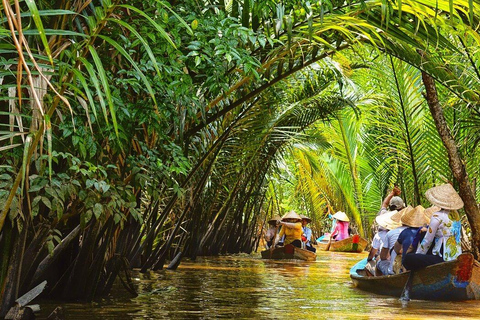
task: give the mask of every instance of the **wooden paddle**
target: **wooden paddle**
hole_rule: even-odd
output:
[[[332,238],[330,235],[329,241],[325,249],[325,251],[329,251],[329,249],[331,245]]]
[[[270,260],[272,258],[273,250],[275,247],[275,242],[278,229],[278,225],[276,225],[275,230],[274,236],[273,236],[272,240],[272,244],[270,248],[269,256]]]
[[[410,274],[404,288],[400,298],[401,301],[408,301],[410,300],[410,296],[412,285],[414,273],[413,269],[412,271],[411,269]]]

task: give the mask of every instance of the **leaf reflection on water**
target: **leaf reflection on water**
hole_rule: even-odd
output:
[[[103,319],[129,320],[138,319],[200,319],[223,318],[250,319],[400,319],[477,319],[480,312],[480,306],[477,301],[455,303],[447,302],[435,302],[412,300],[405,306],[395,297],[379,296],[353,288],[348,272],[351,266],[367,254],[356,254],[325,252],[318,252],[317,262],[261,260],[258,255],[247,256],[245,255],[199,258],[194,262],[184,260],[176,271],[165,270],[141,274],[135,270],[133,279],[140,295],[134,299],[128,296],[120,285],[114,288],[110,297],[99,302],[86,304],[74,303],[64,304],[66,319]],[[42,309],[39,319],[45,318],[60,303],[42,301],[41,305]]]

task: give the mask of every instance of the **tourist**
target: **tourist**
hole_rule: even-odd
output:
[[[430,220],[428,213],[420,204],[412,210],[402,216],[401,221],[402,224],[408,227],[400,234],[394,247],[395,252],[398,254],[402,253],[401,260],[401,264],[403,265],[405,257],[409,250],[409,248],[412,244],[420,229],[427,226]],[[429,210],[433,210],[430,207]]]
[[[376,220],[379,225],[389,230],[385,235],[383,239],[383,245],[380,251],[380,259],[377,263],[377,269],[384,275],[393,274],[393,262],[396,255],[393,251],[394,246],[400,233],[406,228],[400,224],[400,219],[404,212],[409,211],[414,209],[410,206],[400,211],[391,211],[380,216],[377,216]]]
[[[266,242],[266,248],[268,249],[272,246],[273,242],[275,239],[278,229],[278,225],[280,221],[281,218],[277,215],[276,214],[273,218],[268,221],[269,228],[268,229],[265,234],[264,238]]]
[[[345,213],[341,211],[336,212],[333,216],[337,221],[335,228],[330,237],[331,240],[339,241],[345,239],[349,237],[348,226],[349,228],[349,219]]]
[[[303,233],[302,222],[301,224],[302,219],[296,212],[292,210],[284,216],[283,216],[280,222],[282,227],[278,236],[277,235],[276,243],[278,243],[278,240],[285,236],[284,243],[285,245],[292,244],[293,246],[301,248],[301,237]]]
[[[391,192],[387,195],[382,203],[381,208],[378,214],[376,215],[380,215],[384,214],[389,211],[399,211],[405,208],[405,204],[402,198],[398,196],[401,194],[401,190],[396,186],[395,185]]]
[[[377,274],[376,270],[377,258],[379,259],[378,255],[386,242],[386,236],[389,230],[393,230],[401,225],[391,220],[391,216],[397,213],[397,211],[390,211],[386,213],[378,216],[375,219],[378,226],[379,231],[375,235],[371,244],[371,249],[368,256],[366,269],[373,275]]]
[[[315,252],[316,252],[316,249],[311,245],[312,233],[311,229],[307,227],[307,224],[311,222],[311,220],[309,217],[302,215],[301,214],[302,222],[303,233],[302,236],[302,242],[305,244],[305,248],[310,251]]]
[[[451,184],[444,184],[427,190],[425,195],[431,204],[442,209],[432,214],[428,229],[423,239],[418,246],[415,254],[407,254],[404,260],[404,266],[409,270],[416,270],[431,265],[445,261],[450,261],[455,259],[462,253],[461,244],[461,223],[457,211],[463,207],[463,202]],[[431,254],[427,253],[432,246]]]

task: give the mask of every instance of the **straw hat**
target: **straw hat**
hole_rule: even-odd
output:
[[[455,190],[452,185],[448,184],[437,186],[427,190],[425,194],[426,198],[430,201],[431,204],[447,210],[457,210],[463,208],[464,204],[461,198]]]
[[[429,221],[431,217],[433,214],[433,213],[437,212],[441,210],[441,208],[436,206],[432,206],[430,207],[426,209],[425,209],[424,213],[426,217],[428,220]]]
[[[397,223],[401,223],[401,220],[402,216],[408,212],[412,211],[415,209],[410,205],[405,208],[402,208],[404,209],[398,211],[391,217],[392,221],[396,222]]]
[[[310,223],[312,220],[312,219],[304,215],[300,215],[300,216],[302,220],[306,220],[308,222],[306,223]]]
[[[410,210],[405,211],[401,218],[401,222],[402,224],[410,227],[417,228],[429,223],[428,222],[427,217],[424,212],[425,212],[425,208],[420,205]]]
[[[396,228],[401,226],[401,224],[392,220],[391,217],[399,212],[395,210],[393,211],[389,211],[383,214],[376,217],[376,221],[378,225],[386,229],[391,230],[396,229]]]
[[[389,203],[389,207],[395,207],[396,210],[399,210],[405,207],[405,204],[402,198],[398,196],[395,196],[391,198]]]
[[[270,220],[268,220],[269,225],[270,224],[276,224],[276,222],[281,220],[281,217],[278,215],[273,216]]]
[[[334,218],[338,220],[348,222],[350,221],[346,214],[344,212],[340,211],[336,212],[333,216],[333,218]]]
[[[284,215],[281,219],[283,222],[286,219],[295,219],[300,222],[303,219],[293,210],[291,210],[291,211]]]

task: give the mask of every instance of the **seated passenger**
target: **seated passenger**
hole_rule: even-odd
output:
[[[425,209],[420,205],[402,216],[401,221],[402,225],[408,226],[399,236],[395,245],[394,249],[397,254],[402,254],[401,262],[403,266],[403,264],[407,253],[409,248],[412,244],[420,228],[425,227],[428,225],[430,219]]]
[[[335,228],[330,237],[330,239],[337,241],[339,241],[348,238],[349,236],[348,228],[349,224],[349,219],[345,213],[341,211],[336,212],[333,216],[337,221]]]
[[[311,229],[307,227],[307,224],[311,222],[311,219],[305,216],[301,215],[302,221],[303,234],[302,235],[302,241],[305,245],[305,248],[310,251],[315,252],[316,252],[316,248],[314,248],[311,244],[312,233]]]
[[[431,265],[445,261],[455,260],[462,252],[461,245],[461,224],[458,213],[454,210],[460,210],[463,206],[463,202],[451,184],[445,184],[427,190],[425,195],[431,204],[441,208],[441,209],[432,215],[429,226],[424,238],[420,243],[415,254],[407,254],[404,261],[404,266],[409,270],[416,270]],[[433,245],[432,254],[427,254],[431,246]]]
[[[280,232],[277,237],[276,244],[285,235],[284,245],[291,244],[296,247],[301,248],[301,237],[303,233],[302,222],[301,224],[302,219],[296,212],[292,210],[284,216],[282,218],[280,222],[281,226],[282,226]]]
[[[266,242],[266,246],[268,250],[272,245],[278,230],[278,224],[280,220],[280,217],[276,214],[273,218],[268,221],[269,227],[269,228],[266,232],[264,238]]]
[[[377,258],[379,259],[378,255],[379,255],[383,247],[386,242],[386,235],[389,231],[401,226],[397,223],[395,223],[391,220],[391,216],[397,213],[397,211],[389,211],[385,213],[376,217],[376,222],[378,225],[378,231],[375,235],[372,242],[371,247],[367,261],[368,262],[367,267],[368,271],[375,276],[377,274],[376,269]]]
[[[380,259],[377,263],[377,269],[384,275],[393,274],[393,262],[396,255],[393,251],[394,245],[399,235],[406,227],[402,227],[400,223],[401,217],[405,211],[414,209],[410,206],[400,211],[391,211],[380,216],[377,216],[376,220],[379,225],[384,225],[389,231],[385,234],[382,248],[380,251]]]

